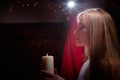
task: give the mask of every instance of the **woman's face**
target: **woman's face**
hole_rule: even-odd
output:
[[[76,41],[76,45],[79,46],[88,46],[89,44],[89,32],[88,28],[86,24],[88,24],[85,22],[87,21],[83,19],[81,22],[77,22],[78,24],[76,29],[73,34],[74,34]]]

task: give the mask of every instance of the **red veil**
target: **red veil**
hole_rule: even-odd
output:
[[[64,48],[64,50],[62,59],[61,72],[62,77],[63,77],[67,80],[76,80],[76,78],[77,78],[82,65],[84,63],[83,48],[79,46],[76,46],[75,43],[75,37],[73,35],[74,30],[75,30],[77,25],[76,20],[74,20],[70,27],[66,40]]]

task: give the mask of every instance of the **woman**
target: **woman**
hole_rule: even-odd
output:
[[[76,39],[76,45],[79,46],[83,46],[84,48],[86,58],[86,62],[83,65],[80,71],[80,73],[78,79],[79,80],[120,80],[120,51],[119,43],[118,43],[116,34],[115,27],[114,23],[111,17],[107,12],[102,9],[98,8],[92,8],[90,9],[85,10],[77,15],[77,21],[78,25],[76,31],[75,29],[74,33],[73,33]],[[56,78],[56,80],[62,80],[62,78]],[[55,79],[55,76],[54,77]]]
[[[88,9],[78,14],[77,19],[78,27],[74,33],[74,34],[76,38],[76,44],[79,46],[84,46],[85,50],[85,55],[88,59],[83,66],[80,73],[79,78],[81,80],[89,80],[87,79],[94,80],[120,80],[120,52],[119,43],[118,43],[116,34],[115,30],[115,26],[113,21],[110,15],[105,11],[99,8],[91,8],[93,9]],[[85,70],[83,69],[86,68]]]

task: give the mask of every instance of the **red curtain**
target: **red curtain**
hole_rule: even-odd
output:
[[[68,34],[66,39],[66,43],[65,43],[63,55],[62,60],[61,73],[62,77],[63,77],[67,80],[76,80],[76,78],[77,78],[82,65],[84,63],[83,48],[79,46],[76,46],[75,43],[75,37],[73,35],[74,30],[75,30],[77,25],[75,19],[70,26]]]

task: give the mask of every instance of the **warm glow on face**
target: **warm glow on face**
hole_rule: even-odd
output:
[[[76,41],[76,45],[79,46],[84,46],[89,45],[89,31],[87,25],[86,26],[87,23],[85,18],[83,18],[83,20],[79,22],[78,20],[78,24],[76,30],[75,29],[74,34]]]

